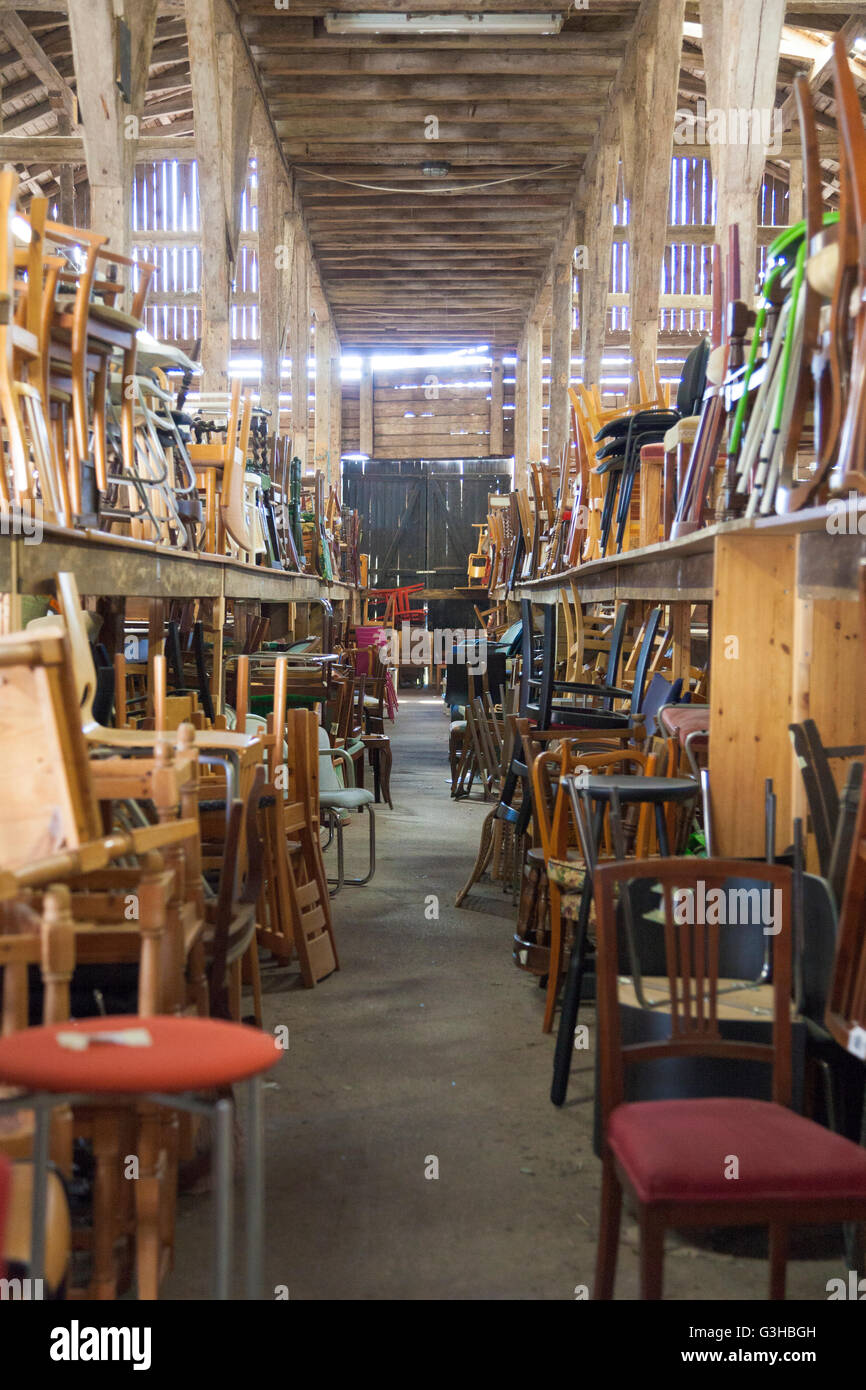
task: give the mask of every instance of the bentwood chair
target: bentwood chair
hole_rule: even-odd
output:
[[[792,976],[791,873],[786,867],[738,861],[670,859],[607,865],[595,871],[595,890],[598,926],[597,995],[601,1098],[604,1136],[600,1224],[594,1296],[606,1300],[613,1296],[622,1197],[625,1192],[636,1206],[640,1240],[640,1284],[642,1299],[662,1298],[665,1230],[766,1225],[770,1233],[770,1298],[784,1299],[789,1232],[792,1226],[866,1220],[866,1150],[792,1111],[791,1002]],[[717,890],[719,903],[728,903],[734,880],[755,880],[781,896],[781,912],[773,924],[773,1030],[770,1044],[724,1038],[718,1023],[720,926],[697,908],[700,885],[707,896]],[[615,898],[641,879],[660,886],[671,1033],[666,1040],[622,1045],[618,989],[619,955]],[[626,1102],[626,1077],[642,1063],[685,1057],[727,1058],[736,1063],[765,1062],[771,1070],[772,1101],[723,1097]]]

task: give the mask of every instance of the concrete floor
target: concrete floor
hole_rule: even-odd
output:
[[[402,691],[394,743],[393,811],[377,808],[378,870],[370,886],[343,889],[333,905],[342,969],[310,992],[301,987],[296,968],[264,963],[265,1027],[288,1026],[291,1044],[265,1094],[267,1152],[266,1293],[284,1285],[291,1299],[574,1299],[577,1285],[591,1286],[598,1215],[599,1167],[591,1146],[593,1062],[590,1054],[573,1071],[568,1103],[557,1111],[548,1100],[554,1039],[541,1034],[543,992],[510,961],[514,911],[497,884],[482,881],[465,910],[454,909],[454,899],[474,860],[486,806],[479,800],[451,802],[447,777],[448,726],[439,700]],[[759,1236],[745,1233],[719,1253],[671,1238],[666,1268],[667,1299],[763,1299],[767,1283]],[[211,1205],[208,1195],[184,1196],[179,1203],[176,1266],[162,1294],[171,1300],[210,1296]],[[789,1269],[788,1298],[825,1300],[827,1280],[844,1272],[841,1245],[811,1237]],[[637,1266],[634,1224],[624,1216],[616,1297],[637,1297]],[[366,852],[366,824],[359,819],[347,832],[347,871],[359,872]],[[591,1005],[582,1017],[594,1033]],[[439,1178],[426,1178],[434,1157]]]

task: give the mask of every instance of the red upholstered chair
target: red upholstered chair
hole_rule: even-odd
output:
[[[666,859],[607,865],[596,869],[594,884],[598,926],[597,985],[601,1098],[604,1141],[600,1228],[594,1297],[613,1297],[622,1193],[628,1192],[636,1205],[640,1232],[640,1285],[643,1299],[662,1297],[665,1229],[766,1225],[770,1232],[770,1298],[784,1298],[788,1232],[791,1226],[866,1220],[866,1150],[791,1110],[791,872],[784,867],[725,860]],[[774,1013],[771,1044],[723,1039],[718,1027],[717,1004],[720,931],[738,928],[678,923],[677,918],[713,916],[699,907],[714,888],[727,895],[732,879],[758,880],[781,893],[781,929],[772,936]],[[615,888],[637,878],[661,885],[664,913],[664,945],[670,993],[671,1036],[668,1040],[622,1045],[620,1030]],[[693,1058],[698,1056],[767,1062],[772,1068],[772,1102],[730,1097],[625,1102],[625,1076],[631,1066],[664,1058]],[[732,1156],[737,1158],[738,1177],[730,1177]],[[693,892],[691,912],[683,892]],[[660,929],[647,922],[635,930]]]
[[[245,1183],[247,1246],[246,1297],[260,1297],[263,1225],[262,1076],[282,1055],[273,1036],[249,1027],[220,1020],[163,1015],[144,1018],[130,1016],[100,1017],[19,1031],[0,1039],[0,1083],[25,1088],[36,1115],[31,1276],[43,1278],[45,1261],[45,1227],[50,1115],[52,1109],[82,1096],[132,1097],[169,1108],[213,1116],[215,1133],[216,1225],[215,1298],[229,1299],[232,1264],[232,1104],[226,1099],[213,1100],[201,1094],[247,1083]],[[68,1035],[129,1033],[132,1029],[144,1034],[144,1045],[132,1046],[106,1039],[76,1047],[68,1045]],[[23,1103],[21,1096],[0,1103],[0,1111]]]

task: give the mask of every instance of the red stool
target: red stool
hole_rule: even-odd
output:
[[[249,1027],[220,1020],[166,1016],[148,1017],[101,1017],[19,1031],[0,1040],[0,1083],[26,1088],[28,1095],[0,1102],[0,1110],[32,1106],[35,1113],[31,1278],[44,1278],[50,1110],[98,1095],[146,1100],[159,1106],[212,1116],[215,1130],[216,1224],[215,1298],[228,1300],[232,1252],[232,1104],[227,1099],[205,1100],[199,1093],[245,1081],[248,1091],[245,1182],[247,1254],[246,1297],[260,1298],[263,1226],[262,1074],[277,1062],[281,1052],[272,1036]],[[79,1050],[62,1044],[57,1035],[126,1032],[134,1029],[146,1031],[151,1043],[134,1047],[119,1043],[94,1042]]]

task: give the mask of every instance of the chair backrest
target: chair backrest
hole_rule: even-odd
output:
[[[635,674],[630,705],[630,711],[633,716],[642,712],[645,687],[649,665],[653,655],[653,649],[662,615],[662,608],[658,606],[651,611],[644,626],[643,638],[635,669]]]
[[[625,632],[625,627],[628,614],[628,604],[624,602],[618,605],[610,640],[610,646],[605,674],[604,683],[610,686],[616,686]]]
[[[625,1069],[642,1061],[701,1056],[768,1063],[772,1069],[772,1097],[779,1105],[791,1104],[791,988],[792,982],[791,869],[749,861],[684,858],[619,862],[599,866],[594,873],[594,898],[597,916],[597,996],[602,1117],[605,1125],[612,1110],[625,1099]],[[622,1041],[617,986],[619,963],[615,891],[642,879],[661,886],[666,973],[670,991],[670,1036],[665,1040],[625,1045]],[[735,929],[745,915],[751,923],[757,915],[772,936],[774,1018],[771,1044],[723,1039],[717,1018],[720,932]],[[757,883],[746,907],[742,890],[730,887],[735,879]]]
[[[343,790],[338,778],[334,760],[330,753],[332,747],[330,737],[327,729],[320,725],[318,729],[319,773],[319,789],[327,792]]]
[[[53,629],[0,637],[0,780],[0,862],[4,869],[20,868],[63,849],[73,849],[103,834],[82,730],[70,648],[61,623]]]
[[[840,914],[836,953],[825,1018],[827,1028],[841,1045],[866,1062],[866,774],[861,790],[854,839]]]
[[[93,704],[97,687],[97,676],[84,619],[76,577],[72,572],[58,572],[55,577],[64,622],[68,635],[75,683],[77,688],[82,729],[87,730],[96,724],[93,712]]]
[[[568,826],[571,813],[571,804],[563,778],[585,769],[594,773],[615,772],[634,772],[641,775],[652,775],[653,759],[641,751],[634,749],[601,753],[586,753],[576,744],[564,739],[559,748],[546,750],[533,759],[530,770],[532,781],[533,811],[545,859],[564,857],[569,844]],[[638,831],[637,849],[639,854],[647,853],[646,832],[650,817],[642,815]],[[575,835],[573,843],[579,843]]]
[[[258,811],[264,785],[264,768],[260,766],[256,770],[245,804],[240,798],[235,798],[230,808],[225,840],[213,934],[209,972],[212,1014],[227,1016],[224,981],[228,959],[229,934],[236,915],[254,906],[260,895],[263,878],[263,846],[258,827]],[[246,856],[241,854],[241,841],[244,828],[246,833]]]

